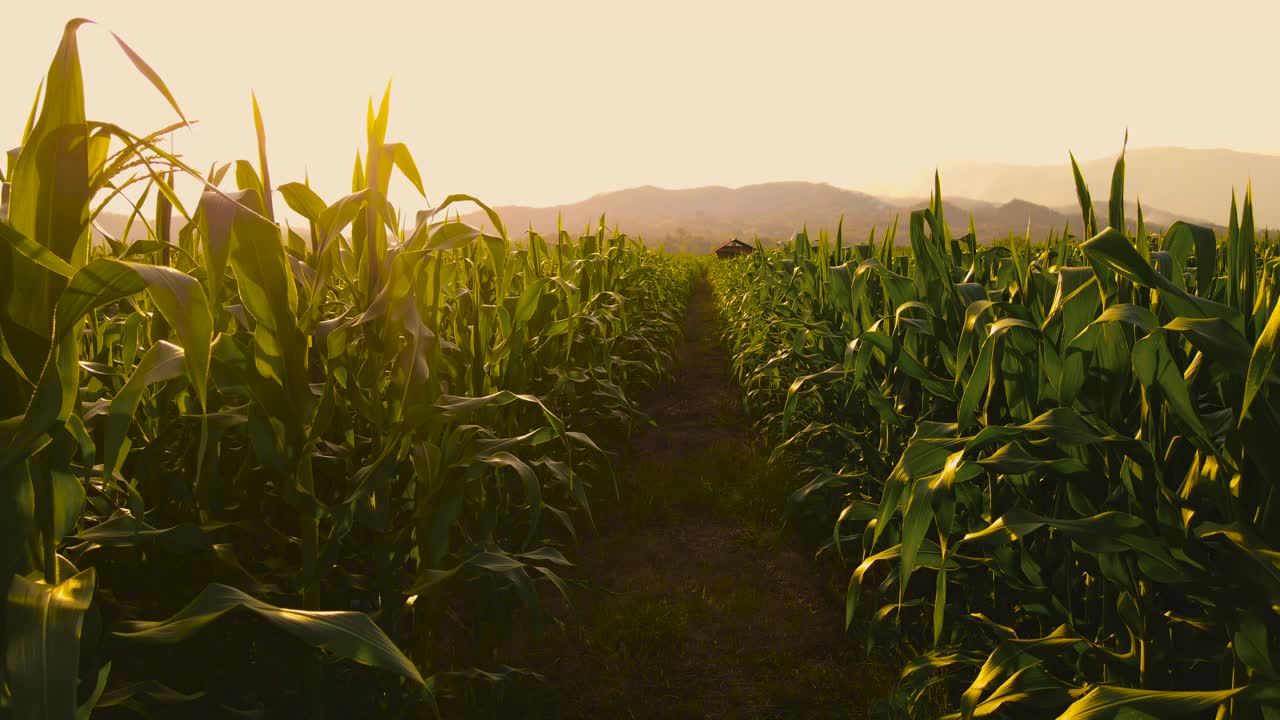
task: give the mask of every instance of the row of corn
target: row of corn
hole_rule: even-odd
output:
[[[695,270],[604,227],[579,235],[509,237],[499,217],[473,197],[452,195],[416,215],[402,214],[385,199],[394,176],[427,198],[415,161],[404,145],[386,141],[388,101],[368,108],[367,149],[357,156],[350,195],[324,199],[304,182],[272,186],[261,119],[254,101],[259,157],[198,172],[163,147],[187,121],[160,77],[121,40],[119,46],[179,116],[177,123],[145,136],[86,117],[77,36],[82,20],[68,26],[18,148],[7,156],[0,213],[0,583],[5,599],[0,622],[0,716],[18,719],[189,714],[295,717],[430,716],[520,671],[501,664],[503,634],[542,622],[544,593],[570,591],[557,569],[569,562],[562,553],[591,522],[592,492],[614,493],[606,448],[623,446],[641,415],[630,393],[665,374]],[[101,212],[127,203],[143,238],[100,236],[92,230]],[[470,201],[489,213],[485,230],[459,221],[454,211]],[[184,207],[174,177],[203,184],[197,205]]]
[[[824,522],[829,538],[821,550],[847,566],[846,622],[883,658],[905,657],[896,689],[876,706],[889,717],[1280,718],[1280,372],[1280,247],[1255,229],[1249,192],[1224,233],[1180,222],[1158,231],[1125,214],[1123,152],[1114,171],[1110,203],[1096,205],[1077,168],[1082,230],[1077,237],[1068,227],[1043,242],[978,243],[972,232],[954,237],[944,219],[940,186],[926,210],[911,213],[906,246],[894,244],[895,227],[864,242],[802,232],[781,247],[716,266],[711,275],[746,404],[764,432],[805,469],[788,507],[795,522]]]

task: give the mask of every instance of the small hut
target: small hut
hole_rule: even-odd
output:
[[[723,259],[754,253],[755,249],[750,245],[735,238],[714,251],[717,257]]]

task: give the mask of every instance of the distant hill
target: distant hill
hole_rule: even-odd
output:
[[[550,238],[561,216],[566,229],[576,234],[605,216],[608,224],[674,251],[704,253],[732,238],[782,241],[804,226],[832,231],[842,216],[847,239],[862,242],[874,226],[880,234],[898,218],[900,242],[906,242],[910,211],[927,206],[928,197],[903,198],[883,197],[818,183],[776,182],[735,188],[715,186],[686,189],[669,189],[647,186],[596,195],[580,202],[552,207],[501,206],[497,208],[510,232],[517,237],[531,226]],[[1258,227],[1280,227],[1280,157],[1223,150],[1133,149],[1126,153],[1126,218],[1131,228],[1136,218],[1134,199],[1141,197],[1147,226],[1156,231],[1179,219],[1220,228],[1226,224],[1232,186],[1241,192],[1252,177]],[[1014,234],[1041,238],[1068,225],[1079,234],[1081,223],[1070,165],[1026,166],[971,163],[941,168],[946,217],[954,234],[966,232],[970,215],[983,243]],[[1082,162],[1082,169],[1093,193],[1099,220],[1105,222],[1114,156]],[[117,238],[123,230],[124,217],[103,213],[98,223]],[[472,224],[487,224],[483,213],[465,217]],[[141,223],[136,223],[130,237],[135,240],[143,232]]]
[[[675,247],[691,242],[700,248],[711,243],[722,243],[731,237],[776,239],[788,237],[808,221],[812,226],[834,224],[840,215],[891,219],[897,208],[892,203],[867,194],[840,189],[829,185],[797,182],[776,182],[733,189],[719,186],[675,190],[648,186],[601,194],[570,205],[540,208],[505,206],[496,208],[511,233],[519,233],[531,226],[545,235],[553,235],[561,216],[566,230],[579,234],[589,225],[594,228],[602,214],[610,226],[616,225],[630,234]],[[482,214],[467,217],[469,222],[483,222]]]
[[[605,214],[607,223],[672,251],[702,253],[735,237],[747,240],[757,237],[770,241],[784,240],[806,225],[815,232],[821,227],[832,232],[843,215],[846,239],[864,241],[874,226],[878,236],[898,217],[900,243],[907,239],[910,212],[927,206],[928,198],[885,198],[817,183],[781,182],[747,186],[735,189],[718,186],[677,190],[648,186],[598,195],[574,204],[542,208],[504,206],[496,208],[513,236],[531,227],[550,238],[561,216],[566,230],[578,234]],[[1060,232],[1068,223],[1078,231],[1081,225],[1078,208],[1055,208],[1019,199],[998,203],[947,194],[944,185],[944,214],[954,234],[966,232],[971,214],[980,240],[985,242],[1030,230],[1033,238],[1044,238],[1052,229]],[[1144,205],[1144,216],[1152,230],[1178,219],[1170,213]],[[477,214],[465,217],[469,223],[484,224],[484,215]],[[1126,215],[1131,226],[1136,216],[1132,207]],[[1098,210],[1105,219],[1105,205]]]
[[[1131,203],[1140,196],[1145,210],[1150,206],[1172,210],[1187,218],[1203,218],[1224,226],[1228,220],[1231,190],[1233,186],[1242,199],[1246,185],[1252,179],[1255,204],[1255,218],[1259,226],[1280,227],[1280,156],[1249,153],[1220,149],[1169,148],[1130,149],[1126,154],[1126,200]],[[1029,166],[970,163],[941,166],[942,191],[989,201],[1003,201],[1016,197],[1052,208],[1077,207],[1073,176],[1068,160],[1059,165]],[[1109,196],[1110,180],[1116,157],[1112,156],[1081,162],[1081,168],[1095,200],[1105,203]]]

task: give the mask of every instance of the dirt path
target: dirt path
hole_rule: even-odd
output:
[[[728,376],[726,356],[714,335],[715,315],[709,287],[700,281],[691,298],[674,381],[652,393],[642,406],[658,425],[636,439],[634,456],[622,475],[624,504],[599,517],[601,536],[584,543],[570,576],[584,587],[567,624],[516,650],[521,664],[546,678],[506,697],[504,717],[563,718],[863,718],[881,672],[863,664],[858,642],[842,634],[841,600],[797,541],[778,532],[777,511],[794,481],[783,472],[770,469],[748,440],[735,386]]]

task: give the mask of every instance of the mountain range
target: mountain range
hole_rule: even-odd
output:
[[[910,212],[928,205],[928,197],[884,197],[819,183],[779,182],[732,188],[715,186],[687,189],[667,189],[649,186],[601,194],[577,203],[552,207],[507,206],[496,208],[513,234],[531,226],[546,236],[554,233],[559,218],[570,231],[579,232],[605,214],[608,224],[675,251],[702,252],[731,238],[781,240],[803,227],[833,229],[842,216],[846,237],[863,240],[874,227],[880,231],[898,219],[900,242],[905,240]],[[1154,148],[1129,150],[1126,154],[1126,220],[1131,228],[1136,220],[1136,202],[1141,199],[1145,222],[1154,230],[1180,219],[1222,230],[1228,221],[1232,188],[1241,195],[1251,180],[1258,227],[1280,227],[1280,157],[1223,150]],[[964,232],[971,216],[980,240],[989,241],[1014,233],[1043,239],[1052,229],[1060,232],[1068,223],[1078,233],[1082,224],[1071,165],[1032,166],[983,163],[963,163],[940,168],[945,215],[954,233]],[[1115,155],[1081,163],[1081,170],[1093,194],[1097,216],[1105,224]],[[926,192],[932,185],[932,174],[915,184]],[[483,223],[483,215],[472,215],[467,221]]]
[[[735,188],[713,186],[685,189],[670,189],[646,186],[599,194],[579,202],[551,207],[496,206],[511,235],[518,237],[530,227],[551,238],[559,221],[574,234],[596,225],[603,215],[608,224],[674,252],[703,253],[733,238],[775,241],[786,239],[801,228],[833,230],[842,217],[846,239],[862,241],[875,227],[878,239],[897,219],[899,243],[906,240],[910,212],[927,206],[932,174],[916,183],[923,193],[915,197],[886,197],[813,182],[774,182]],[[1155,231],[1179,219],[1223,230],[1228,221],[1232,188],[1240,194],[1251,181],[1258,227],[1280,227],[1280,157],[1223,150],[1155,148],[1129,150],[1126,154],[1126,218],[1131,229],[1136,218],[1136,201],[1140,198],[1147,226]],[[982,163],[964,163],[940,167],[946,219],[955,235],[965,232],[971,216],[980,240],[986,242],[1015,234],[1042,238],[1069,225],[1077,234],[1082,224],[1070,165],[1034,166]],[[1081,162],[1080,167],[1093,194],[1097,216],[1104,223],[1115,156]],[[118,236],[124,218],[104,213],[98,224]],[[471,224],[488,224],[482,213],[463,216]]]
[[[928,206],[929,198],[894,198],[880,197],[818,183],[778,182],[736,188],[712,187],[677,190],[643,187],[598,195],[571,205],[543,208],[505,206],[496,208],[513,236],[532,226],[546,237],[552,237],[559,221],[574,234],[596,225],[603,214],[608,224],[645,239],[648,244],[665,246],[668,251],[702,253],[733,238],[773,241],[785,239],[803,227],[833,231],[842,217],[846,241],[864,241],[874,229],[879,240],[887,227],[898,221],[898,242],[906,242],[910,212]],[[979,240],[986,242],[1013,234],[1041,239],[1070,225],[1078,230],[1083,222],[1077,206],[1048,207],[1017,198],[1000,203],[965,197],[947,196],[944,188],[944,214],[954,234],[966,232],[971,217]],[[1144,220],[1151,229],[1157,229],[1183,217],[1143,204]],[[1131,227],[1136,219],[1136,207],[1130,202],[1125,213]],[[1095,213],[1105,222],[1107,211],[1105,203],[1096,203]],[[484,224],[485,218],[480,214],[463,218],[474,224]],[[1203,225],[1216,225],[1202,219],[1184,218]]]
[[[1215,149],[1164,148],[1129,149],[1125,154],[1125,196],[1129,203],[1141,198],[1144,206],[1155,206],[1192,218],[1202,218],[1224,226],[1228,221],[1232,189],[1242,198],[1247,185],[1252,184],[1255,203],[1255,220],[1259,226],[1280,227],[1280,156]],[[1058,165],[1025,166],[984,163],[964,163],[942,166],[940,170],[943,192],[982,199],[999,201],[1017,197],[1033,203],[1054,207],[1076,204],[1073,174],[1068,162]],[[1116,155],[1080,162],[1080,169],[1096,200],[1107,200]]]

